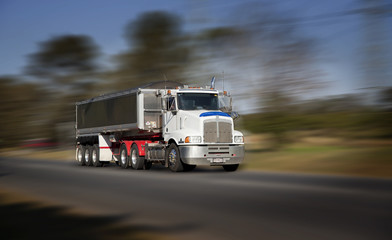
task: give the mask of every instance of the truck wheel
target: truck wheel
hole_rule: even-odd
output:
[[[76,152],[76,159],[78,163],[79,166],[83,166],[85,163],[84,157],[84,153],[85,147],[82,145],[78,145]]]
[[[140,157],[139,154],[138,148],[136,144],[133,144],[131,148],[131,152],[130,156],[131,160],[131,167],[134,169],[138,170],[143,169],[144,162],[144,158]]]
[[[168,149],[167,156],[168,165],[170,170],[174,172],[180,172],[184,170],[183,165],[180,159],[180,153],[178,147],[175,145],[177,144],[172,143],[169,147]]]
[[[150,161],[145,161],[144,166],[143,170],[144,169],[145,170],[150,170],[152,166],[152,162]]]
[[[183,164],[184,171],[188,172],[186,171],[191,171],[196,168],[196,165],[191,165],[183,163]]]
[[[125,169],[129,167],[129,159],[127,149],[125,145],[123,145],[121,146],[120,155],[120,164],[121,168],[124,168]]]
[[[94,145],[92,148],[92,153],[91,151],[92,158],[91,156],[92,161],[92,165],[96,167],[100,167],[102,166],[102,162],[100,162],[99,157],[99,149],[98,145]]]
[[[91,153],[92,147],[90,146],[85,146],[84,155],[84,162],[86,166],[91,166],[91,161],[92,163],[91,157]]]
[[[232,172],[237,170],[239,165],[240,164],[234,164],[232,165],[225,165],[221,166],[223,167],[225,171]]]

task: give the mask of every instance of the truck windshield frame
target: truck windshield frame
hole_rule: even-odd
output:
[[[177,94],[178,104],[178,109],[181,110],[219,110],[219,107],[218,94],[212,93],[179,93]]]

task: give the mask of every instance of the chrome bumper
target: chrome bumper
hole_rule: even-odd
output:
[[[183,145],[179,146],[181,160],[186,164],[195,165],[214,165],[218,166],[222,165],[239,164],[243,161],[244,157],[244,145],[200,145],[202,146],[195,145],[191,146]]]

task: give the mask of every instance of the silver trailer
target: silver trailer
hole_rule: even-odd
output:
[[[126,132],[140,134],[139,130],[143,130],[157,132],[161,131],[161,116],[162,112],[161,101],[161,93],[156,89],[165,88],[174,88],[183,85],[173,82],[159,82],[149,84],[139,88],[135,88],[119,92],[103,95],[76,103],[76,138],[94,135],[121,132]]]

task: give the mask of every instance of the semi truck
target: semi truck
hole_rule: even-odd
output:
[[[145,169],[150,169],[153,164],[161,164],[174,172],[189,171],[198,166],[221,166],[227,171],[236,171],[239,165],[244,160],[244,137],[242,133],[234,129],[234,119],[239,115],[232,111],[232,98],[228,92],[216,90],[213,85],[204,87],[191,87],[173,82],[166,81],[146,85],[142,87],[130,89],[124,91],[103,95],[76,103],[76,158],[78,165],[99,167],[110,162],[114,162],[122,168]]]

